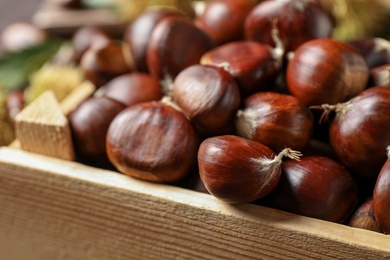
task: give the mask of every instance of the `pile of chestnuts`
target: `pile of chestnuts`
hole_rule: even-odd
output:
[[[342,41],[330,38],[335,25],[331,15],[315,0],[269,0],[257,2],[249,0],[211,0],[205,3],[204,10],[193,19],[174,9],[152,8],[146,10],[127,26],[120,43],[99,28],[86,27],[77,31],[73,37],[74,60],[84,72],[86,78],[96,85],[97,92],[68,115],[78,160],[92,165],[110,168],[135,178],[161,183],[168,183],[208,193],[227,203],[254,203],[306,216],[390,234],[390,160],[387,152],[390,142],[390,44],[386,39],[370,38]]]

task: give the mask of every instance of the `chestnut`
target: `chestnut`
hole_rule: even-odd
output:
[[[370,86],[390,86],[390,64],[385,64],[372,68],[370,71]]]
[[[238,87],[234,79],[224,68],[211,66],[199,65],[192,65],[179,73],[174,82],[172,94],[173,100],[179,106],[183,112],[195,126],[200,133],[206,135],[214,135],[219,134],[219,131],[233,121],[234,116],[240,105],[240,95]]]
[[[157,80],[148,74],[136,72],[131,72],[133,73],[124,74],[114,78],[102,87],[102,95],[111,98],[120,102],[127,106],[149,101],[159,100],[163,97],[162,93],[162,89],[160,85]]]
[[[199,145],[199,139],[192,125],[185,116],[174,108],[167,104],[159,101],[152,101],[138,104],[128,107],[117,115],[109,127],[106,139],[106,146],[109,159],[119,172],[130,176],[147,181],[165,183],[178,181],[186,176],[195,166],[197,153]]]
[[[248,139],[257,141],[269,147],[274,151],[278,152],[287,147],[300,151],[306,147],[311,137],[314,123],[312,114],[308,108],[302,104],[294,97],[290,95],[273,92],[258,92],[245,99],[243,107],[238,111],[237,115],[236,124],[237,134]]]
[[[200,63],[204,65],[224,66],[229,73],[236,79],[242,96],[244,97],[267,88],[270,84],[274,82],[280,70],[282,64],[281,59],[284,51],[281,48],[273,49],[267,45],[255,42],[245,41],[237,41],[221,45],[205,53],[201,58]]]
[[[256,2],[252,0],[214,0],[206,2],[203,12],[195,18],[195,25],[207,33],[215,42],[218,45],[233,41],[236,41],[244,39],[243,30],[245,20],[250,11],[256,6]]]
[[[106,153],[105,140],[109,125],[116,115],[125,108],[125,105],[112,99],[105,97],[90,97],[79,105],[75,110],[71,112],[68,116],[69,123],[73,139],[76,155],[78,159],[96,163],[100,161],[108,162]]]
[[[288,160],[282,163],[282,171],[280,180],[277,186],[262,203],[270,207],[305,216],[340,223],[344,222],[354,209],[358,201],[358,189],[356,184],[351,175],[344,166],[336,161],[326,157],[318,156],[302,156],[299,161],[295,160]]]
[[[98,88],[100,87],[115,77],[124,74],[134,71],[134,67],[130,64],[128,62],[122,51],[122,46],[118,43],[112,40],[109,43],[100,45],[92,45],[84,54],[81,59],[80,63],[80,67],[84,73],[85,77],[90,81]]]
[[[160,7],[162,8],[150,8],[144,11],[131,22],[125,29],[123,39],[126,44],[125,45],[133,58],[135,66],[137,71],[147,73],[148,69],[146,59],[147,46],[148,46],[152,33],[157,24],[163,19],[167,17],[174,16],[182,17],[185,15],[177,9]]]
[[[48,36],[46,32],[42,29],[35,25],[31,23],[25,22],[16,22],[11,24],[10,24],[4,28],[0,36],[0,45],[3,51],[8,52],[15,52],[39,45],[43,43],[47,40]]]
[[[356,209],[349,220],[348,219],[347,225],[356,228],[368,230],[376,232],[381,233],[374,215],[373,205],[373,201],[372,198],[369,198]]]
[[[198,153],[198,158],[199,174],[201,179],[209,193],[222,201],[233,204],[251,202],[261,198],[268,194],[275,188],[278,183],[280,178],[282,158],[285,156],[295,159],[299,159],[300,153],[287,148],[277,155],[269,148],[261,143],[233,135],[223,135],[207,138],[201,144]]]
[[[347,41],[347,43],[356,48],[356,49],[364,58],[369,68],[373,68],[382,65],[390,63],[390,43],[387,39],[376,37],[372,38],[363,38],[355,39]]]
[[[293,58],[289,61],[286,74],[287,85],[291,94],[296,97],[299,101],[308,106],[327,104],[334,104],[346,101],[363,91],[367,86],[369,75],[369,70],[365,61],[361,55],[351,46],[338,40],[330,39],[315,39],[302,44],[294,53]]]
[[[373,205],[374,215],[380,230],[386,234],[390,234],[390,206],[389,208],[390,202],[390,145],[387,148],[387,159],[383,165],[380,172],[376,182],[373,194]]]
[[[271,36],[270,31],[272,30],[274,21],[277,21],[277,27],[279,31],[281,40],[285,48],[286,52],[294,51],[302,44],[307,41],[318,38],[327,38],[331,37],[334,24],[332,18],[329,14],[321,5],[314,1],[310,0],[269,0],[258,3],[248,15],[245,21],[244,29],[246,39],[249,40],[261,42],[269,45],[274,46],[274,42]]]
[[[349,168],[352,173],[365,178],[377,178],[381,168],[387,159],[386,154],[386,148],[390,143],[390,88],[383,86],[378,86],[367,89],[351,100],[328,108],[335,110],[336,114],[330,125],[329,134],[330,143],[339,161]]]
[[[110,36],[107,32],[101,28],[97,26],[83,26],[75,31],[72,37],[71,42],[72,47],[74,54],[74,59],[77,64],[79,64],[82,57],[87,50],[93,45],[95,45],[99,47],[107,44],[114,39]]]
[[[194,64],[198,64],[202,55],[214,47],[215,45],[214,41],[205,33],[199,29],[190,21],[181,17],[170,16],[160,21],[154,29],[149,42],[147,50],[147,64],[150,74],[160,81],[163,86],[164,93],[167,94],[171,88],[171,85],[176,76],[184,69]]]

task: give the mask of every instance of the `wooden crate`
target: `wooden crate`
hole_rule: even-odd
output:
[[[218,200],[210,195],[167,185],[151,183],[134,179],[116,172],[89,167],[79,163],[23,151],[14,146],[0,148],[0,259],[14,260],[91,259],[108,260],[121,259],[259,259],[390,259],[390,237],[386,235],[292,214],[251,204],[229,205]],[[71,102],[63,102],[62,107],[63,111],[70,111],[76,104]],[[83,90],[84,96],[88,96],[88,91]],[[76,95],[77,102],[83,100]]]

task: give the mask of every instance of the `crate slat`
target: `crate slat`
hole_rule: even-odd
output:
[[[171,186],[140,181],[115,172],[90,167],[74,162],[66,161],[26,152],[4,146],[0,151],[0,259],[143,259],[344,259],[383,259],[390,258],[390,238],[386,235],[287,213],[251,204],[231,206],[219,201],[210,195]]]

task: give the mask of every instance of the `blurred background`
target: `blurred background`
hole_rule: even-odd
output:
[[[6,25],[18,21],[30,21],[33,14],[40,6],[41,0],[0,0],[0,31],[3,30]]]

